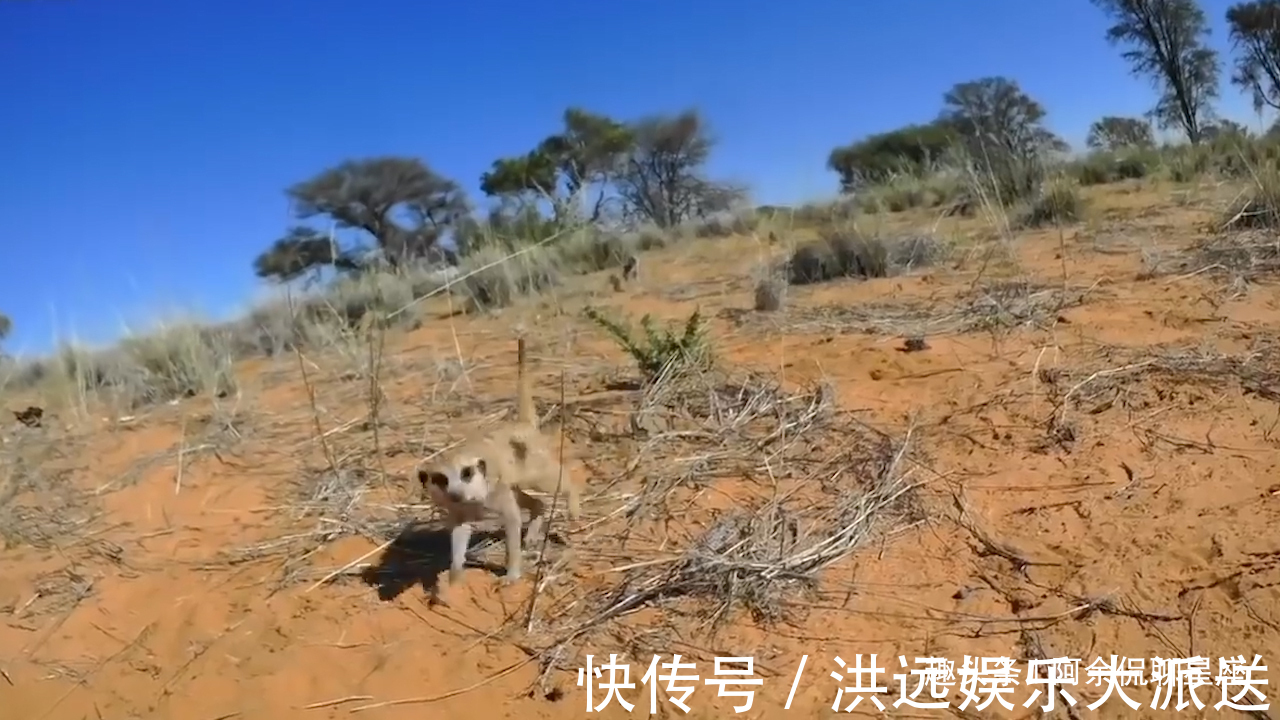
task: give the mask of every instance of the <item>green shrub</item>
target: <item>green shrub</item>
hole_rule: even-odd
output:
[[[641,333],[637,334],[627,324],[608,318],[595,308],[589,307],[584,310],[586,316],[612,336],[622,349],[630,355],[647,382],[653,381],[668,371],[680,372],[690,369],[705,369],[714,362],[707,337],[705,324],[699,310],[695,310],[677,330],[672,324],[660,329],[654,327],[654,321],[648,313],[640,319]]]

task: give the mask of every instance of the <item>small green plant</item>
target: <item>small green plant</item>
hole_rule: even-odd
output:
[[[678,330],[673,324],[661,329],[656,328],[652,317],[647,313],[640,319],[641,338],[626,324],[605,316],[596,308],[588,307],[583,311],[587,317],[606,331],[616,340],[620,347],[630,355],[647,381],[652,381],[662,374],[669,366],[679,370],[710,367],[712,359],[704,321],[699,310],[693,311]]]

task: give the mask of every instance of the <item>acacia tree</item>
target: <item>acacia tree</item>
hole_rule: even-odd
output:
[[[437,242],[470,211],[464,194],[455,182],[436,173],[418,158],[376,157],[370,159],[346,161],[288,189],[286,193],[295,202],[295,213],[300,220],[322,215],[334,221],[339,228],[361,230],[371,237],[381,258],[395,268],[418,259],[442,259],[444,255]],[[409,227],[397,223],[393,214],[399,215]]]
[[[487,247],[496,246],[511,250],[520,245],[549,238],[557,233],[562,227],[557,219],[546,217],[536,204],[516,200],[507,196],[499,196],[498,201],[488,209],[483,218],[472,216],[459,223],[453,234],[457,253],[463,257]]]
[[[1086,139],[1086,146],[1093,150],[1114,151],[1131,148],[1150,148],[1154,143],[1153,134],[1149,123],[1139,118],[1112,116],[1104,116],[1090,126]]]
[[[1226,18],[1229,29],[1229,37],[1236,55],[1232,83],[1251,93],[1255,110],[1260,111],[1265,106],[1280,109],[1280,0],[1255,0],[1239,3],[1228,8]]]
[[[1067,144],[1044,126],[1046,112],[1042,105],[1023,91],[1016,81],[1002,77],[987,77],[954,85],[944,96],[940,122],[954,129],[975,168],[975,179],[1003,203],[1010,203],[1037,191],[1044,176],[1044,155],[1067,150]]]
[[[628,214],[668,229],[689,219],[727,210],[746,195],[745,189],[730,183],[713,181],[705,177],[705,166],[715,143],[699,113],[693,109],[674,116],[654,116],[629,124],[631,144],[614,182],[617,191],[626,204]]]
[[[880,182],[899,172],[923,173],[956,142],[957,136],[954,128],[944,123],[934,122],[929,124],[910,125],[886,132],[870,135],[859,141],[831,150],[826,166],[840,176],[841,192],[849,193],[868,183]]]
[[[571,107],[564,114],[564,131],[545,140],[541,149],[555,159],[569,196],[576,197],[586,186],[595,185],[598,189],[589,218],[594,222],[600,218],[606,196],[606,186],[622,168],[626,154],[632,148],[634,139],[631,130],[625,125],[607,117]]]
[[[5,340],[12,331],[12,320],[5,314],[0,312],[0,341]]]
[[[1019,159],[1028,159],[1050,151],[1066,151],[1067,144],[1044,126],[1046,112],[1042,105],[1023,91],[1015,80],[996,76],[956,84],[943,96],[944,107],[939,121],[954,130],[969,146],[974,155],[980,157],[993,151],[1001,151]]]
[[[554,160],[545,153],[534,150],[525,155],[495,160],[490,169],[481,175],[480,186],[482,192],[491,197],[528,201],[554,197],[557,189],[557,170]]]
[[[318,278],[321,270],[327,266],[342,271],[356,271],[364,269],[365,265],[357,250],[340,248],[327,236],[310,227],[296,226],[288,229],[284,237],[279,239],[269,248],[255,258],[253,265],[256,277],[284,283],[309,275],[313,280]]]
[[[563,216],[571,199],[578,199],[586,188],[593,186],[597,189],[588,214],[592,222],[600,219],[607,196],[607,186],[621,168],[625,155],[631,144],[631,135],[626,126],[607,117],[578,108],[568,108],[562,118],[563,130],[546,138],[535,148],[524,155],[496,160],[490,170],[481,176],[481,190],[491,197],[508,197],[528,200],[549,199],[557,219]]]
[[[1204,125],[1212,120],[1212,104],[1219,94],[1219,62],[1217,53],[1205,44],[1210,31],[1204,12],[1195,0],[1090,0],[1114,22],[1105,35],[1110,43],[1128,47],[1121,55],[1130,64],[1133,75],[1148,78],[1160,93],[1156,105],[1150,113],[1161,128],[1179,127],[1191,143],[1199,143]]]

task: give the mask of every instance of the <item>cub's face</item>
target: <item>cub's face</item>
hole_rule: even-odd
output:
[[[438,504],[479,504],[485,501],[489,493],[489,481],[486,462],[483,458],[466,456],[455,458],[450,462],[419,469],[418,477],[424,491]]]

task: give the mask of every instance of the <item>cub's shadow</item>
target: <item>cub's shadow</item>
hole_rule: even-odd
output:
[[[394,600],[413,585],[420,585],[427,594],[435,596],[440,574],[448,570],[450,563],[450,533],[436,526],[408,526],[383,552],[377,563],[363,570],[360,577],[367,585],[377,588],[379,599],[386,601]],[[506,571],[500,566],[471,559],[471,555],[484,546],[501,541],[501,535],[498,531],[476,529],[472,533],[466,567],[484,569],[495,575],[501,575]]]

